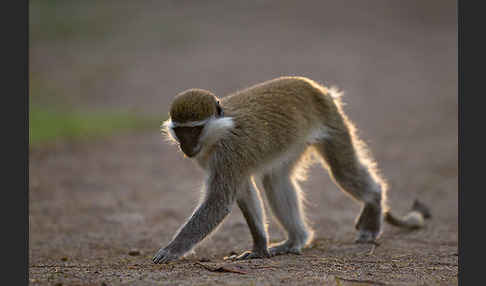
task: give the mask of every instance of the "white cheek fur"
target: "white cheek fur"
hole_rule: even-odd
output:
[[[234,123],[233,118],[229,117],[222,117],[220,118],[212,118],[206,123],[205,127],[201,136],[201,141],[206,145],[210,145],[214,143],[225,135],[227,131],[234,127]]]
[[[171,119],[167,119],[169,120],[164,121],[162,125],[161,126],[161,132],[164,136],[167,141],[173,143],[178,143],[177,135],[176,137],[174,130],[173,132],[174,125]]]
[[[161,130],[162,134],[166,137],[167,141],[174,143],[178,143],[177,137],[173,129],[174,127],[183,126],[200,126],[205,124],[200,140],[203,145],[207,146],[213,144],[222,137],[223,137],[228,130],[234,127],[234,123],[233,118],[229,117],[225,117],[217,118],[212,117],[207,120],[193,122],[189,122],[182,124],[175,122],[174,123],[171,119],[165,120],[161,126]]]

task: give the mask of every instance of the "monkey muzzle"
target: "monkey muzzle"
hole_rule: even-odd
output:
[[[183,144],[180,144],[179,146],[181,150],[187,157],[191,158],[197,155],[199,152],[201,148],[200,145],[198,145],[194,147]]]
[[[177,127],[173,128],[174,131],[181,150],[187,157],[193,157],[199,153],[201,146],[199,142],[199,138],[204,126],[196,126],[186,127]]]

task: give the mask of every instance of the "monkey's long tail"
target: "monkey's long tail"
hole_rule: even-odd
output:
[[[389,211],[385,213],[385,221],[395,226],[403,228],[411,229],[415,229],[422,228],[425,224],[425,219],[431,218],[431,214],[429,208],[425,205],[416,199],[414,202],[410,212],[403,217],[398,217],[394,215]]]

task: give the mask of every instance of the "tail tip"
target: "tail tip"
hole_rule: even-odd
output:
[[[421,202],[417,199],[416,198],[412,206],[412,211],[416,211],[422,214],[424,218],[424,219],[428,219],[432,217],[431,215],[430,208]]]

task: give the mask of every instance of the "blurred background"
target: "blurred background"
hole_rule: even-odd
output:
[[[391,206],[405,212],[414,197],[419,196],[435,206],[436,225],[427,229],[426,238],[457,241],[457,101],[457,33],[456,0],[295,1],[188,1],[111,1],[31,0],[29,4],[30,181],[30,263],[44,263],[64,257],[78,261],[92,261],[110,254],[125,254],[127,248],[136,247],[148,256],[167,240],[194,208],[203,175],[195,166],[160,138],[159,126],[167,117],[169,103],[176,94],[188,88],[201,88],[210,90],[220,97],[237,90],[283,75],[305,76],[325,85],[335,85],[344,90],[345,110],[361,131],[360,135],[369,145],[392,188],[389,196]],[[318,237],[346,238],[353,235],[353,221],[360,207],[336,189],[325,172],[317,167],[311,169],[311,177],[303,186],[311,202],[309,206]],[[234,247],[245,248],[251,244],[240,213],[233,215],[212,239],[220,243],[218,248],[208,246],[200,251],[209,256]],[[235,238],[229,233],[239,227],[243,235]],[[41,270],[30,269],[32,277],[41,277]]]
[[[44,136],[36,131],[53,132],[46,126],[36,124],[37,114],[46,109],[53,109],[52,113],[70,111],[111,113],[105,116],[97,114],[100,120],[120,120],[126,115],[166,117],[169,100],[177,93],[188,88],[197,87],[211,90],[220,96],[262,81],[283,75],[300,75],[309,77],[323,84],[339,85],[346,93],[346,100],[353,103],[348,107],[356,121],[364,123],[366,128],[392,132],[388,126],[395,120],[391,114],[403,113],[412,114],[416,108],[441,108],[441,101],[454,101],[457,87],[457,46],[455,1],[281,1],[145,1],[138,3],[131,1],[78,1],[34,0],[29,3],[30,25],[29,73],[33,142]],[[406,122],[395,122],[401,130],[414,126],[427,128],[411,115]],[[367,120],[362,119],[370,116],[370,100],[376,100],[381,106],[380,113]],[[70,114],[52,114],[66,117]]]

